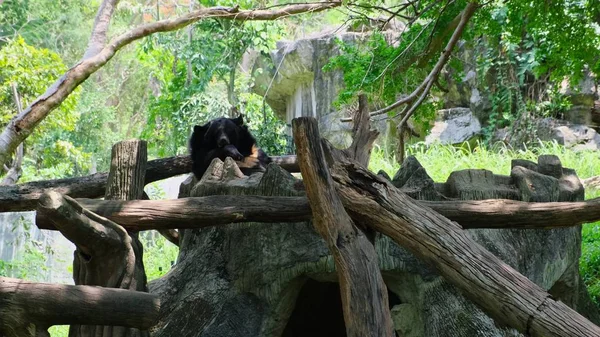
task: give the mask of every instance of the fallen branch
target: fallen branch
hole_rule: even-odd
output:
[[[464,229],[483,228],[494,228],[545,229],[575,226],[600,220],[600,197],[590,200],[578,202],[528,202],[508,200],[452,201],[417,201],[425,206],[429,207],[453,221],[458,222]]]
[[[0,277],[0,336],[35,336],[35,330],[44,331],[51,325],[83,324],[120,326],[144,329],[148,329],[156,323],[159,312],[160,302],[156,295],[141,292],[92,286],[82,286],[55,284],[37,283],[11,278]],[[33,331],[30,324],[34,324]]]
[[[230,8],[220,7],[202,8],[181,17],[142,25],[120,35],[111,40],[108,44],[103,45],[106,40],[106,34],[113,11],[119,0],[105,0],[100,5],[88,47],[83,57],[76,65],[71,68],[21,113],[11,120],[0,135],[0,165],[6,165],[17,146],[21,143],[32,133],[34,129],[50,112],[56,108],[82,83],[92,74],[103,66],[122,48],[132,42],[155,33],[173,31],[187,26],[204,18],[217,18],[242,21],[253,20],[273,20],[307,12],[316,12],[341,6],[341,1],[316,3],[292,4],[278,9],[268,10],[240,10],[236,7]]]
[[[32,182],[10,186],[0,186],[0,212],[7,212],[30,211],[36,209],[38,199],[44,192],[53,191],[76,198],[98,198],[104,196],[108,174],[105,172],[82,177]],[[177,156],[166,158],[148,161],[145,180],[145,184],[169,178],[178,175],[190,173],[192,164],[189,156]],[[300,172],[296,162],[296,156],[282,156],[273,158],[274,162],[281,165],[283,168],[291,172]]]
[[[526,335],[536,337],[571,337],[600,336],[600,329],[564,303],[555,300],[545,291],[475,242],[456,224],[429,208],[402,193],[389,182],[375,175],[359,165],[348,160],[341,151],[335,149],[325,141],[324,145],[333,159],[329,163],[336,188],[346,209],[353,218],[388,236],[422,261],[433,267],[449,282],[461,290],[464,294],[498,322],[512,327]]]

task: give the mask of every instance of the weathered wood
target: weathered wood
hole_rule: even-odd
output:
[[[74,279],[76,285],[96,285],[147,292],[147,281],[143,263],[143,246],[139,240],[137,231],[125,231],[119,224],[108,224],[110,229],[119,233],[118,240],[113,242],[117,250],[109,251],[88,246],[85,253],[75,241],[77,247],[74,257]],[[127,140],[115,144],[112,149],[110,170],[108,178],[105,196],[105,200],[133,200],[142,198],[147,162],[147,142],[139,140]],[[70,337],[128,337],[149,336],[147,331],[119,326],[93,325],[71,325],[69,333]],[[95,241],[103,241],[103,237],[97,237]],[[95,259],[96,263],[89,262]]]
[[[394,336],[388,302],[387,290],[379,269],[377,256],[374,247],[363,233],[355,226],[345,210],[334,188],[320,143],[320,139],[316,119],[304,117],[294,119],[292,123],[299,162],[314,220],[313,223],[317,231],[325,240],[333,255],[339,280],[346,332],[348,337],[385,336]]]
[[[130,230],[139,230],[189,228],[201,228],[207,226],[249,221],[270,223],[308,221],[312,216],[308,200],[304,197],[224,196],[213,196],[164,200],[112,201],[89,199],[74,199],[83,207],[115,222]],[[496,228],[535,229],[569,227],[600,220],[600,198],[579,202],[546,202],[532,203],[510,200],[450,201],[417,201],[456,222],[464,229],[485,228]],[[57,230],[52,222],[41,213],[36,213],[36,223],[39,229]]]
[[[98,198],[103,196],[105,192],[108,173],[104,172],[82,177],[32,182],[10,186],[0,186],[0,212],[9,212],[28,211],[35,210],[38,200],[43,193],[50,190],[76,198]],[[192,165],[191,160],[189,156],[177,156],[159,159],[148,161],[145,179],[145,184],[183,174],[190,173]],[[273,161],[290,172],[299,172],[296,160],[295,156],[287,156],[273,157]]]
[[[182,228],[199,228],[223,224],[242,222],[263,222],[270,223],[307,221],[311,219],[311,211],[306,197],[239,196],[233,195],[213,195],[215,196],[160,200],[138,200],[128,201],[81,199],[75,199],[79,204],[90,211],[107,218],[129,230],[171,229]],[[41,229],[57,230],[54,224],[47,218],[43,212],[37,212],[36,217],[36,224]]]
[[[111,166],[108,178],[106,190],[104,196],[106,200],[135,200],[142,199],[144,191],[145,179],[147,160],[147,145],[145,141],[137,140],[129,140],[120,142],[114,145],[112,149],[111,160]]]
[[[498,199],[474,201],[417,201],[457,223],[464,229],[480,228],[517,228],[521,229],[532,228],[538,229],[568,227],[594,222],[600,220],[600,198],[579,202],[528,202]]]
[[[44,330],[53,325],[78,324],[96,324],[122,326],[146,329],[154,325],[158,318],[159,310],[159,298],[155,295],[141,292],[90,286],[37,283],[11,278],[0,277],[0,335],[9,337],[16,336],[35,336],[31,334],[19,334],[14,331],[24,331],[30,328],[29,324],[35,324],[35,330]]]
[[[429,265],[437,269],[444,278],[458,288],[469,298],[500,323],[508,325],[529,336],[540,337],[569,337],[600,336],[600,329],[563,303],[555,301],[549,294],[471,239],[458,225],[431,209],[403,194],[389,182],[373,174],[356,163],[350,162],[341,151],[334,149],[326,140],[323,145],[335,160],[329,162],[335,184],[344,205],[352,217],[388,236]]]
[[[354,124],[353,127],[353,139],[350,147],[346,150],[350,156],[352,158],[363,165],[368,166],[373,145],[374,142],[379,134],[379,132],[375,130],[370,130],[368,103],[365,93],[358,96],[358,108],[353,119]]]

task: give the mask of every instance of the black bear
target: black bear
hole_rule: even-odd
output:
[[[214,158],[218,158],[224,161],[227,156],[234,159],[244,174],[249,174],[254,171],[264,169],[271,160],[258,146],[255,139],[249,131],[243,120],[243,115],[236,118],[218,118],[213,120],[202,126],[196,125],[189,141],[192,164],[192,171],[199,181]]]

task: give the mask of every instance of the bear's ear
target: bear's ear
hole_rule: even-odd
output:
[[[244,122],[243,117],[243,116],[241,113],[237,118],[233,119],[234,123],[239,126],[242,126]]]

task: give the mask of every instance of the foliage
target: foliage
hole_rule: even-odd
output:
[[[99,3],[98,1],[73,0],[4,0],[0,6],[0,44],[13,39],[18,35],[22,36],[28,44],[34,45],[38,48],[46,48],[61,54],[61,57],[71,63],[81,55],[88,41],[92,23]]]
[[[68,337],[69,330],[69,326],[67,325],[54,325],[56,326],[51,326],[48,330],[49,333],[51,337]]]
[[[31,224],[22,217],[12,225],[12,231],[16,238],[9,244],[20,248],[21,253],[19,258],[15,260],[9,261],[0,260],[0,276],[12,277],[34,281],[40,281],[44,280],[45,273],[48,269],[46,265],[47,256],[54,253],[50,246],[44,246],[42,242],[34,239],[31,234]]]
[[[74,94],[70,95],[53,114],[53,118],[46,119],[39,125],[25,143],[26,155],[23,180],[31,179],[35,176],[53,178],[79,174],[87,171],[89,154],[83,152],[81,148],[66,140],[66,134],[74,130],[79,115],[75,108],[80,90],[76,90]],[[20,36],[5,45],[0,49],[0,127],[6,125],[17,112],[12,91],[11,84],[15,84],[23,107],[31,103],[35,98],[43,93],[67,69],[58,55],[47,49],[38,49],[27,44]],[[47,167],[53,172],[44,171]]]
[[[535,134],[531,120],[536,117],[560,117],[570,106],[569,101],[558,92],[557,85],[550,80],[558,81],[568,74],[574,81],[582,76],[585,65],[592,61],[589,57],[583,58],[581,54],[589,52],[590,45],[586,43],[568,50],[574,51],[573,57],[580,58],[571,62],[564,62],[564,57],[570,55],[561,55],[559,63],[552,58],[556,56],[553,48],[560,49],[572,44],[571,40],[556,39],[562,34],[548,34],[547,27],[535,27],[542,24],[542,18],[537,17],[537,13],[531,13],[531,8],[527,7],[528,14],[533,14],[534,19],[513,21],[517,17],[525,14],[522,2],[515,2],[510,6],[503,4],[483,11],[477,28],[489,38],[474,41],[477,49],[484,51],[477,60],[477,68],[481,83],[484,83],[484,91],[491,103],[491,113],[487,125],[484,129],[486,141],[490,140],[495,130],[507,126],[512,126],[511,133],[518,139],[518,143],[531,141]],[[555,7],[563,7],[560,20],[572,20],[569,11],[574,10],[567,1]],[[576,33],[585,35],[590,33],[589,29],[579,27]],[[593,41],[599,41],[597,34],[587,36]],[[521,33],[527,26],[527,34]]]
[[[148,108],[148,119],[143,134],[145,138],[151,139],[151,151],[159,156],[187,153],[187,140],[194,125],[203,124],[216,117],[228,116],[232,106],[240,103],[240,110],[246,114],[248,123],[259,139],[261,145],[265,144],[275,152],[282,152],[283,141],[277,138],[278,132],[283,129],[275,120],[270,110],[258,102],[256,97],[248,93],[247,78],[239,76],[237,66],[243,54],[249,47],[261,51],[271,50],[279,36],[279,24],[270,22],[252,22],[240,23],[221,20],[203,20],[196,24],[183,37],[181,31],[148,39],[140,48],[138,52],[144,63],[170,65],[154,75],[164,87],[160,95],[152,100]],[[254,118],[262,115],[262,124],[255,123]]]
[[[512,126],[512,133],[518,141],[531,141],[534,133],[532,121],[534,117],[558,117],[570,107],[568,100],[559,94],[557,85],[566,76],[571,83],[576,83],[586,70],[597,74],[600,69],[600,18],[597,7],[588,0],[574,0],[554,2],[518,0],[514,1],[490,1],[478,9],[468,28],[463,34],[467,47],[477,55],[475,67],[484,86],[483,91],[490,103],[490,117],[484,129],[486,141],[490,140],[495,130],[507,126]],[[421,14],[418,20],[399,20],[408,24],[396,40],[387,33],[375,32],[364,42],[340,42],[341,55],[332,59],[326,69],[343,69],[345,87],[340,94],[338,103],[348,103],[360,92],[366,92],[375,106],[385,106],[395,101],[398,95],[410,93],[425,77],[452,30],[453,19],[465,5],[465,1],[439,2],[435,1],[421,1],[419,5],[430,10]],[[352,11],[361,24],[367,24],[378,16],[387,18],[389,13],[376,10],[370,3],[358,1],[357,9]],[[419,109],[414,122],[425,126],[434,117],[435,103],[435,98]],[[459,82],[464,75],[459,57],[450,60],[450,67],[457,70],[453,79]],[[433,96],[445,95],[434,87]],[[402,14],[410,17],[413,13],[409,10]],[[464,60],[460,54],[462,63],[468,63],[473,60]],[[399,111],[391,111],[389,115],[394,116]]]
[[[144,246],[144,251],[143,260],[148,282],[149,281],[159,278],[168,272],[174,264],[176,262],[179,251],[178,247],[169,242],[155,231],[151,231],[142,237],[142,242]]]

